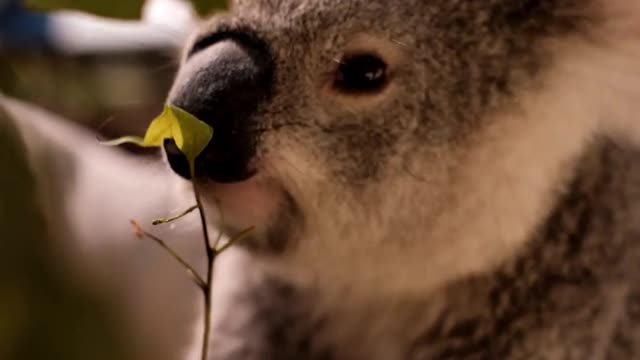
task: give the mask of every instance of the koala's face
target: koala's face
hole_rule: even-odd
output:
[[[410,0],[394,3],[366,0],[236,0],[231,11],[207,22],[189,45],[169,101],[214,126],[213,144],[198,158],[197,179],[211,203],[220,202],[229,234],[255,225],[248,247],[284,268],[316,280],[345,279],[345,285],[392,283],[396,290],[439,283],[449,276],[484,269],[516,249],[544,216],[551,201],[553,188],[566,174],[562,169],[578,154],[596,126],[592,111],[602,111],[593,99],[605,82],[586,77],[588,71],[603,72],[611,60],[586,38],[607,24],[599,2],[570,0],[540,1],[492,0],[488,1]],[[184,162],[170,144],[166,148],[173,169],[184,174]]]

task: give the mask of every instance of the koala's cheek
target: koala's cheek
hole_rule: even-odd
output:
[[[278,209],[281,202],[282,192],[275,186],[259,179],[251,179],[245,182],[226,184],[211,184],[206,187],[206,196],[210,201],[211,204],[218,200],[223,215],[225,226],[233,230],[238,231],[252,226],[261,232],[268,229],[269,225],[277,215]]]

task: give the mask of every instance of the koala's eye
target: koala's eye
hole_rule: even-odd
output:
[[[342,92],[349,93],[372,93],[381,90],[388,83],[387,68],[387,64],[377,56],[368,54],[362,55],[355,55],[341,59],[334,82],[334,88]]]

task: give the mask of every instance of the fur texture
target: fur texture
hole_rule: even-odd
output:
[[[242,130],[254,137],[258,153],[252,161],[258,172],[250,180],[224,185],[201,179],[210,200],[219,199],[230,232],[257,226],[246,250],[255,275],[241,277],[218,312],[213,359],[632,359],[639,357],[640,177],[640,119],[640,6],[631,0],[573,0],[405,1],[392,4],[375,0],[236,0],[230,13],[209,20],[193,38],[196,49],[208,46],[218,33],[233,31],[259,38],[269,49],[275,67],[273,87]],[[387,63],[390,83],[376,94],[347,95],[330,86],[342,58],[353,53],[374,53]],[[184,67],[193,60],[185,55]]]

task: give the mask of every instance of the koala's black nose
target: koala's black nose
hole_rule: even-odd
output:
[[[267,47],[261,42],[250,37],[236,34],[217,38],[197,45],[181,68],[169,96],[168,103],[185,110],[213,127],[214,133],[212,141],[202,154],[196,160],[196,175],[206,176],[217,182],[236,182],[246,180],[254,174],[251,162],[255,155],[257,138],[255,114],[258,108],[270,95],[273,81],[273,60]],[[174,171],[186,178],[190,177],[186,160],[172,142],[165,142],[165,149],[170,164]]]

